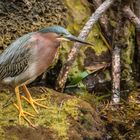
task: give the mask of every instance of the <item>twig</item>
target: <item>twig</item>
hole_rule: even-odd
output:
[[[125,6],[123,9],[124,13],[124,16],[128,18],[136,27],[140,29],[140,20],[134,13],[130,8],[131,7]]]
[[[113,103],[117,104],[118,103],[120,102],[120,52],[121,50],[116,44],[114,50],[113,48],[112,59],[112,99]]]
[[[136,16],[134,13],[130,8],[131,7],[125,6],[123,10],[124,12],[124,16],[128,18],[134,25],[136,28],[136,36],[137,50],[138,50],[137,55],[137,59],[138,59],[137,63],[136,67],[137,65],[137,78],[138,76],[137,80],[139,80],[140,78],[139,70],[140,68],[140,60],[139,62],[140,58],[140,0],[136,0],[135,6],[135,10]]]
[[[9,100],[5,100],[7,101],[3,104],[2,108],[4,108],[13,103],[13,99],[14,93],[12,93],[8,99]]]
[[[108,43],[110,47],[112,43],[112,35],[110,31],[111,31],[109,27],[109,19],[107,14],[105,13],[104,13],[99,20],[99,23],[104,36],[107,41],[106,41],[108,46]],[[92,2],[95,9],[96,9],[101,5],[102,1],[100,0],[93,0]]]
[[[121,40],[123,35],[122,35],[121,31],[123,31],[122,24],[123,24],[122,17],[121,4],[121,0],[118,1],[118,2],[116,14],[117,22],[117,26],[114,33],[113,49],[112,54],[112,103],[117,104],[120,102],[120,74],[121,70],[120,61],[120,55],[122,44]]]
[[[63,91],[68,75],[70,69],[75,60],[80,48],[81,44],[77,43],[75,43],[70,52],[68,56],[67,62],[65,63],[63,68],[61,70],[59,76],[57,80],[56,89],[60,91]],[[111,5],[116,0],[105,0],[97,9],[92,15],[85,25],[80,34],[79,33],[79,38],[86,39],[87,36],[93,26],[101,16]]]

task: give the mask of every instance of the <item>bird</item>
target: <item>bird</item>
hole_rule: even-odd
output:
[[[20,88],[22,88],[25,96],[22,97],[33,107],[33,108],[36,113],[39,113],[35,106],[41,106],[39,107],[48,108],[45,105],[38,103],[38,99],[33,99],[27,87],[27,85],[33,81],[50,67],[53,62],[60,46],[62,41],[72,41],[81,43],[87,45],[93,45],[71,34],[68,30],[61,26],[54,26],[56,25],[48,27],[38,30],[39,31],[29,33],[24,35],[16,40],[0,54],[0,83],[5,84],[10,86],[14,89],[16,96],[17,100],[17,104],[14,104],[16,108],[17,108],[19,113],[18,117],[19,121],[19,124],[21,124],[21,119],[24,119],[29,125],[33,126],[32,122],[28,119],[27,115],[34,116],[34,115],[26,111],[22,108],[21,101]]]

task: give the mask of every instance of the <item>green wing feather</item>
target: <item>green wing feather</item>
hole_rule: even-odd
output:
[[[31,44],[30,43],[29,41],[31,37],[33,34],[34,33],[30,33],[28,34],[27,34],[19,38],[8,47],[0,56],[0,80],[1,80],[7,77],[13,77],[18,75],[24,71],[28,68],[28,63],[30,55],[30,47],[25,47]]]

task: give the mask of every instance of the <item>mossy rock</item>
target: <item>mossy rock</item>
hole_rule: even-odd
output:
[[[48,109],[38,108],[39,114],[35,114],[34,110],[32,108],[28,103],[23,100],[22,99],[22,103],[23,109],[36,115],[33,118],[28,116],[29,119],[36,125],[36,129],[30,127],[23,119],[22,122],[24,124],[20,125],[18,123],[18,113],[14,106],[11,104],[6,107],[5,106],[2,110],[2,106],[8,99],[12,91],[5,88],[1,88],[0,95],[1,108],[0,111],[0,138],[2,139],[9,140],[13,139],[13,140],[17,139],[24,140],[24,139],[28,140],[32,140],[32,139],[36,140],[41,138],[42,139],[49,138],[46,140],[56,140],[56,139],[65,140],[69,139],[72,140],[80,140],[85,138],[88,139],[92,139],[97,138],[101,139],[105,132],[105,130],[99,116],[93,107],[88,103],[74,96],[72,96],[56,92],[56,91],[48,89],[44,87],[34,87],[29,89],[31,92],[34,98],[45,98],[45,100],[39,102],[48,106]],[[13,96],[11,101],[15,102],[16,101],[15,96]]]

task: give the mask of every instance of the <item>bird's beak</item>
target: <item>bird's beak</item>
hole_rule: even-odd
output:
[[[85,40],[79,39],[79,38],[72,35],[68,35],[64,37],[66,38],[65,39],[72,41],[81,43],[86,45],[90,45],[93,46],[93,44],[88,42],[83,41]]]

